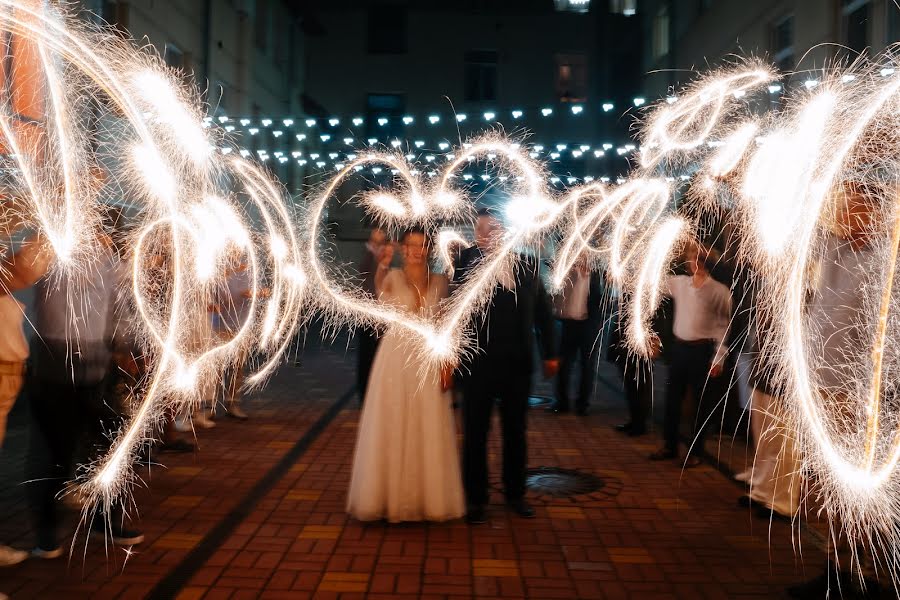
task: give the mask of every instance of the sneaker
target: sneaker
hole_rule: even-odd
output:
[[[28,553],[26,551],[15,549],[11,547],[3,545],[0,545],[0,566],[13,566],[23,561],[28,557]]]
[[[241,408],[240,404],[234,403],[230,407],[227,413],[230,417],[240,420],[248,420],[248,414]]]
[[[206,411],[202,410],[195,412],[192,420],[194,425],[202,429],[210,429],[215,427],[216,423],[211,419]]]
[[[45,559],[54,559],[59,557],[63,555],[63,550],[61,546],[58,546],[52,549],[47,549],[37,546],[31,552],[31,556],[36,558]]]

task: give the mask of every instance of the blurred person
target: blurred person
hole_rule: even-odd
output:
[[[674,300],[673,342],[670,351],[670,364],[664,423],[664,446],[649,456],[653,460],[677,459],[683,399],[688,391],[692,391],[697,403],[693,437],[685,462],[685,468],[700,465],[699,453],[703,451],[708,417],[725,392],[721,377],[728,352],[726,341],[732,310],[732,297],[728,287],[712,278],[707,268],[708,250],[699,244],[690,244],[685,253],[688,275],[670,275],[665,280],[661,291]],[[651,355],[659,355],[658,339]]]
[[[394,249],[383,228],[374,227],[365,246],[364,255],[360,264],[359,272],[363,279],[362,289],[367,297],[376,298],[375,281],[378,267],[383,257],[389,261],[393,256]],[[363,402],[374,358],[378,346],[380,334],[375,326],[365,326],[357,329],[358,343],[357,388],[361,404]]]
[[[549,378],[556,375],[559,365],[556,355],[552,309],[535,260],[522,256],[518,268],[511,264],[501,272],[488,310],[475,321],[478,352],[460,368],[464,402],[464,453],[463,464],[468,523],[482,524],[487,521],[488,485],[487,440],[495,400],[499,398],[503,441],[503,478],[506,503],[513,512],[525,518],[533,518],[536,512],[525,499],[527,453],[526,422],[533,367],[532,361],[537,327],[539,344],[544,361],[544,375]],[[475,229],[476,245],[461,252],[454,278],[463,283],[487,255],[498,247],[503,234],[503,225],[491,210],[479,210]]]
[[[627,422],[615,426],[616,430],[632,437],[642,436],[646,433],[648,413],[652,402],[653,389],[652,360],[628,349],[625,340],[625,332],[627,328],[627,322],[622,313],[621,307],[628,301],[623,297],[619,297],[615,314],[615,322],[611,328],[608,355],[608,360],[616,365],[622,377],[629,417]],[[654,331],[659,330],[653,326]]]
[[[24,318],[24,306],[12,296],[13,292],[30,287],[47,271],[52,254],[43,239],[37,234],[25,240],[18,251],[10,257],[4,257],[0,275],[0,448],[2,448],[7,427],[7,417],[23,386],[29,349],[23,326]],[[28,557],[27,552],[0,544],[0,566],[10,566],[20,563]]]
[[[591,272],[583,254],[575,263],[567,275],[562,290],[554,298],[554,312],[561,325],[560,350],[560,365],[556,386],[557,398],[549,408],[553,413],[568,413],[571,407],[569,397],[570,377],[575,364],[579,363],[578,393],[575,403],[576,414],[583,416],[588,414],[596,370],[598,336],[603,323],[604,291],[600,274]]]
[[[101,233],[94,240],[97,251],[95,262],[82,272],[70,273],[64,270],[56,277],[45,277],[37,283],[35,301],[37,338],[32,351],[34,371],[29,381],[31,410],[34,424],[28,455],[29,486],[27,490],[38,541],[32,555],[42,558],[54,558],[63,554],[58,537],[59,524],[56,500],[72,470],[79,441],[85,434],[92,442],[92,457],[109,450],[108,432],[118,429],[120,418],[106,401],[106,383],[111,361],[111,323],[113,314],[116,260],[110,239]],[[106,519],[97,511],[90,520],[92,533],[107,536],[114,544],[131,545],[143,542],[143,533],[125,527],[122,505],[115,504]]]
[[[845,412],[847,426],[843,432],[849,436],[855,435],[858,416],[853,413],[853,404],[847,393],[847,383],[855,380],[860,365],[846,360],[860,348],[872,346],[860,315],[865,308],[865,288],[871,284],[871,275],[882,271],[881,256],[872,250],[873,236],[881,225],[878,221],[878,194],[855,182],[843,181],[834,194],[835,218],[831,230],[826,233],[823,253],[820,260],[817,282],[808,306],[807,322],[815,325],[817,356],[813,365],[815,381],[821,401],[839,413]],[[831,533],[828,537],[826,566],[822,574],[807,582],[787,589],[790,597],[807,599],[824,597],[836,589],[841,593],[853,593],[854,597],[878,598],[883,588],[879,583],[870,546],[862,540],[848,540],[839,519],[828,522]],[[859,569],[856,575],[850,573],[853,568]]]
[[[398,328],[389,327],[382,339],[375,356],[360,420],[347,503],[347,512],[361,521],[385,519],[390,522],[413,521],[442,521],[461,517],[466,512],[458,454],[456,430],[449,391],[450,372],[435,365],[422,363],[417,342]],[[442,300],[448,297],[448,283],[445,275],[431,273],[428,262],[432,243],[423,230],[414,229],[405,233],[401,241],[402,269],[390,269],[391,253],[383,252],[377,269],[375,282],[379,300],[409,313],[429,317],[435,314]]]

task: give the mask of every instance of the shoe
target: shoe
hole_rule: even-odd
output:
[[[63,550],[61,546],[56,547],[51,549],[47,549],[37,546],[31,552],[31,556],[36,558],[47,559],[54,559],[59,557],[63,555]]]
[[[466,521],[470,524],[483,524],[487,522],[486,511],[484,505],[477,505],[469,508],[466,515]]]
[[[733,478],[738,482],[747,483],[750,481],[752,474],[752,469],[748,469],[740,473],[735,474]]]
[[[191,423],[187,417],[179,417],[175,419],[174,426],[175,430],[182,433],[187,433],[193,431]]]
[[[589,407],[587,406],[578,406],[575,411],[577,416],[587,416],[589,413]]]
[[[240,405],[234,402],[230,407],[226,414],[231,417],[240,420],[246,420],[249,418],[247,413],[243,411]]]
[[[615,430],[622,433],[630,433],[634,427],[630,421],[626,423],[620,424],[614,426]]]
[[[22,562],[28,557],[28,552],[3,545],[0,545],[0,566],[12,566]]]
[[[686,458],[684,464],[684,468],[687,469],[698,467],[702,464],[702,459],[695,455],[691,455]]]
[[[568,403],[562,403],[557,400],[552,403],[547,409],[549,411],[557,414],[561,414],[568,413],[570,410]]]
[[[530,519],[535,517],[536,513],[533,507],[525,500],[520,498],[515,500],[507,501],[507,506],[514,512],[521,517]]]
[[[130,546],[139,544],[144,541],[144,534],[137,530],[132,530],[119,526],[113,526],[111,530],[107,530],[105,521],[99,518],[95,520],[95,524],[92,528],[92,534],[99,537],[110,540],[113,544],[120,546]]]
[[[648,459],[655,461],[669,460],[677,458],[677,452],[671,449],[663,447],[650,455]]]
[[[201,410],[194,413],[192,420],[195,427],[199,427],[202,429],[210,429],[215,427],[216,423],[211,419],[206,411]]]

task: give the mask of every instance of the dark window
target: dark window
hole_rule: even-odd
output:
[[[590,7],[590,0],[554,0],[556,11],[566,12],[587,13]]]
[[[368,36],[368,52],[372,54],[401,54],[407,52],[407,13],[404,7],[389,5],[379,5],[368,8],[367,30]]]
[[[584,54],[561,54],[556,56],[557,71],[556,76],[556,90],[557,98],[562,102],[585,102],[587,98],[587,69],[586,58]]]
[[[651,49],[653,58],[657,60],[669,55],[670,35],[670,17],[667,3],[664,3],[657,11],[653,21]]]
[[[869,0],[842,0],[842,17],[845,43],[848,47],[857,52],[861,52],[870,46],[870,42],[869,30],[870,26],[870,14],[871,6]]]
[[[185,59],[184,54],[176,45],[167,43],[164,49],[164,60],[167,66],[182,70],[185,66]]]
[[[886,7],[888,12],[887,17],[886,42],[888,45],[900,42],[900,8],[892,2],[887,2]]]
[[[472,102],[493,101],[497,100],[497,71],[498,53],[493,50],[474,50],[465,53],[464,95],[466,101]]]
[[[375,138],[384,143],[389,143],[390,140],[404,138],[404,132],[402,118],[405,108],[405,97],[401,94],[369,94],[367,98],[366,119],[367,138]],[[387,119],[386,124],[382,125],[377,121],[381,119]]]
[[[794,36],[794,19],[793,15],[789,15],[780,19],[774,23],[772,31],[772,52],[774,61],[777,67],[783,71],[789,71],[793,69],[795,65],[794,58],[794,48],[793,44]]]

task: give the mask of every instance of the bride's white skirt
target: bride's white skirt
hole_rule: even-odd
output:
[[[441,393],[437,369],[424,370],[411,351],[411,344],[403,342],[400,336],[389,331],[382,339],[374,361],[359,425],[347,505],[347,512],[362,521],[386,519],[392,522],[411,521],[442,521],[461,517],[466,511],[461,475],[455,423],[452,410],[450,393]]]

